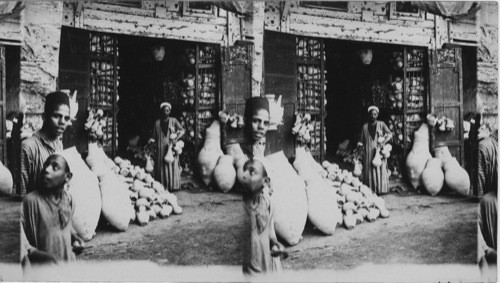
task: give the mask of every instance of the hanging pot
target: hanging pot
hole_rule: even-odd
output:
[[[380,167],[382,165],[382,161],[380,152],[378,148],[376,149],[376,153],[372,161],[372,165],[375,167]]]
[[[437,120],[437,116],[433,114],[428,114],[426,118],[427,118],[427,122],[430,127],[434,127],[436,124]]]
[[[354,164],[353,176],[357,177],[361,176],[362,172],[362,168],[361,164],[357,159],[356,161],[355,159]]]
[[[167,153],[166,154],[164,158],[164,161],[168,164],[170,164],[174,162],[174,158],[172,150],[172,146],[171,143],[168,147]]]
[[[154,46],[152,52],[153,56],[156,61],[162,61],[164,59],[165,53],[165,47],[163,46]]]
[[[373,51],[370,49],[364,49],[359,51],[359,54],[361,62],[365,65],[370,65],[372,61],[373,57]]]
[[[10,195],[12,194],[13,186],[13,178],[11,173],[7,167],[5,166],[0,162],[0,192],[1,194]]]
[[[146,156],[146,160],[145,171],[146,173],[150,173],[153,172],[154,168],[153,162],[151,156],[147,155]]]
[[[284,110],[281,101],[282,96],[280,95],[276,100],[274,94],[269,94],[265,95],[268,100],[269,104],[270,120],[269,126],[269,130],[277,130],[277,126],[283,124],[282,120],[284,112]]]

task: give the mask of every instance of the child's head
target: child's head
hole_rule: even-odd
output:
[[[263,190],[265,186],[269,186],[270,182],[270,178],[268,176],[266,169],[264,165],[260,160],[252,158],[245,163],[243,167],[244,172],[243,173],[241,183],[244,188],[244,194],[250,196],[255,195],[259,193]]]
[[[70,181],[72,177],[69,166],[66,160],[62,156],[57,154],[53,154],[46,160],[43,166],[42,175],[41,179],[43,190],[47,192],[52,191],[56,191],[64,188],[64,185]]]

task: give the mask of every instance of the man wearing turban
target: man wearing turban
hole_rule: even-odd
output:
[[[376,166],[373,161],[377,151],[381,149],[386,143],[392,139],[392,133],[383,121],[378,121],[379,109],[377,106],[368,106],[369,121],[362,126],[361,137],[358,145],[362,150],[363,155],[362,182],[371,188],[374,193],[381,194],[388,193],[389,177],[386,158],[381,160],[381,165]],[[380,142],[378,138],[382,138]]]
[[[176,118],[170,116],[172,108],[171,104],[167,102],[164,102],[159,105],[163,116],[156,121],[154,125],[152,137],[149,142],[155,144],[156,152],[154,177],[162,183],[167,190],[171,191],[180,190],[181,174],[181,168],[179,162],[179,156],[175,154],[173,161],[164,160],[169,150],[172,151],[172,147],[182,138],[185,133],[184,129]]]

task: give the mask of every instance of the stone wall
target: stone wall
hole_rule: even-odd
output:
[[[20,20],[20,18],[16,18],[12,19],[8,19],[0,22],[0,40],[5,40],[9,41],[20,42],[22,39]]]
[[[498,83],[497,2],[485,2],[478,14],[477,33],[472,32],[470,24],[448,25],[438,17],[428,14],[415,18],[392,16],[388,10],[391,5],[387,2],[349,2],[348,11],[341,12],[302,7],[297,1],[284,2],[258,1],[254,2],[254,13],[252,17],[242,19],[219,8],[213,15],[204,15],[184,14],[179,1],[162,2],[144,1],[141,8],[132,8],[88,2],[77,3],[47,2],[27,2],[22,16],[21,33],[10,32],[8,36],[22,40],[21,61],[21,92],[28,103],[28,113],[35,117],[41,113],[43,104],[43,95],[56,89],[58,66],[60,31],[61,25],[98,31],[134,35],[215,43],[223,45],[232,45],[237,39],[245,39],[245,35],[252,36],[255,44],[252,77],[252,96],[261,95],[263,58],[262,45],[264,29],[302,35],[351,40],[422,46],[433,48],[457,38],[473,41],[478,38],[478,83],[477,100],[485,104],[485,116],[496,123],[498,110]],[[13,23],[2,23],[0,31]],[[33,117],[32,122],[37,125],[41,122]]]
[[[59,66],[59,59],[60,37],[62,13],[62,2],[47,2],[26,2],[21,21],[22,40],[20,70],[20,91],[27,102],[28,107],[27,112],[27,123],[33,131],[40,128],[42,123],[40,114],[43,113],[44,98],[47,93],[56,90]]]
[[[63,25],[83,29],[103,32],[162,38],[175,39],[211,43],[226,44],[227,40],[227,13],[219,8],[213,15],[193,14],[183,13],[179,1],[162,2],[144,1],[142,8],[123,7],[119,5],[114,5],[89,2],[85,2],[81,4],[65,2],[64,9]]]
[[[286,8],[287,14],[283,16],[283,5],[278,1],[268,1],[266,5],[265,29],[274,31],[290,33],[299,35],[338,39],[398,44],[433,47],[435,39],[435,27],[433,15],[423,13],[420,17],[411,18],[411,17],[390,16],[389,10],[391,6],[389,2],[349,2],[347,11],[335,11],[304,7],[297,1],[290,2]]]
[[[262,87],[263,77],[263,63],[264,57],[263,50],[264,28],[264,13],[265,1],[255,1],[253,4],[252,27],[252,34],[254,38],[254,50],[252,66],[252,96],[262,96],[263,86]]]
[[[498,4],[495,2],[482,2],[482,7],[478,14],[477,30],[479,38],[477,57],[477,81],[478,79],[477,91],[478,101],[481,101],[484,108],[483,118],[495,127],[493,128],[498,129],[498,41]]]

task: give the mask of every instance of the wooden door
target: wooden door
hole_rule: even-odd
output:
[[[5,166],[7,161],[6,142],[6,115],[5,111],[6,105],[6,76],[5,69],[6,67],[5,48],[4,46],[0,46],[0,160]]]
[[[245,107],[246,100],[251,97],[252,88],[251,85],[251,66],[252,68],[251,56],[254,45],[248,44],[237,44],[234,46],[224,47],[222,51],[221,94],[221,108],[231,114],[236,113],[243,116]],[[223,128],[223,137],[222,141],[224,147],[229,142],[243,142],[243,129],[234,129],[227,126]]]
[[[430,97],[429,101],[430,111],[440,118],[444,116],[453,120],[455,125],[454,130],[441,132],[435,129],[431,132],[431,141],[432,149],[438,145],[442,144],[448,146],[451,153],[463,166],[464,162],[463,116],[463,99],[462,74],[461,49],[456,48],[431,50],[429,58],[429,67],[430,73],[429,77]]]
[[[277,152],[283,150],[287,158],[295,154],[295,138],[292,134],[297,97],[296,92],[297,81],[296,74],[296,39],[295,35],[266,31],[264,35],[264,72],[265,94],[275,94],[277,97],[281,95],[284,109],[283,121],[283,125],[279,126],[277,131],[268,131],[267,136],[267,141],[266,154]]]
[[[63,137],[63,141],[64,149],[75,145],[80,153],[87,150],[87,134],[84,129],[84,125],[86,118],[88,105],[89,83],[90,79],[89,74],[89,32],[84,30],[63,27],[61,33],[61,40],[59,60],[59,78],[58,85],[59,89],[68,89],[77,91],[77,101],[79,105],[79,109],[75,121],[72,126],[67,129]]]

